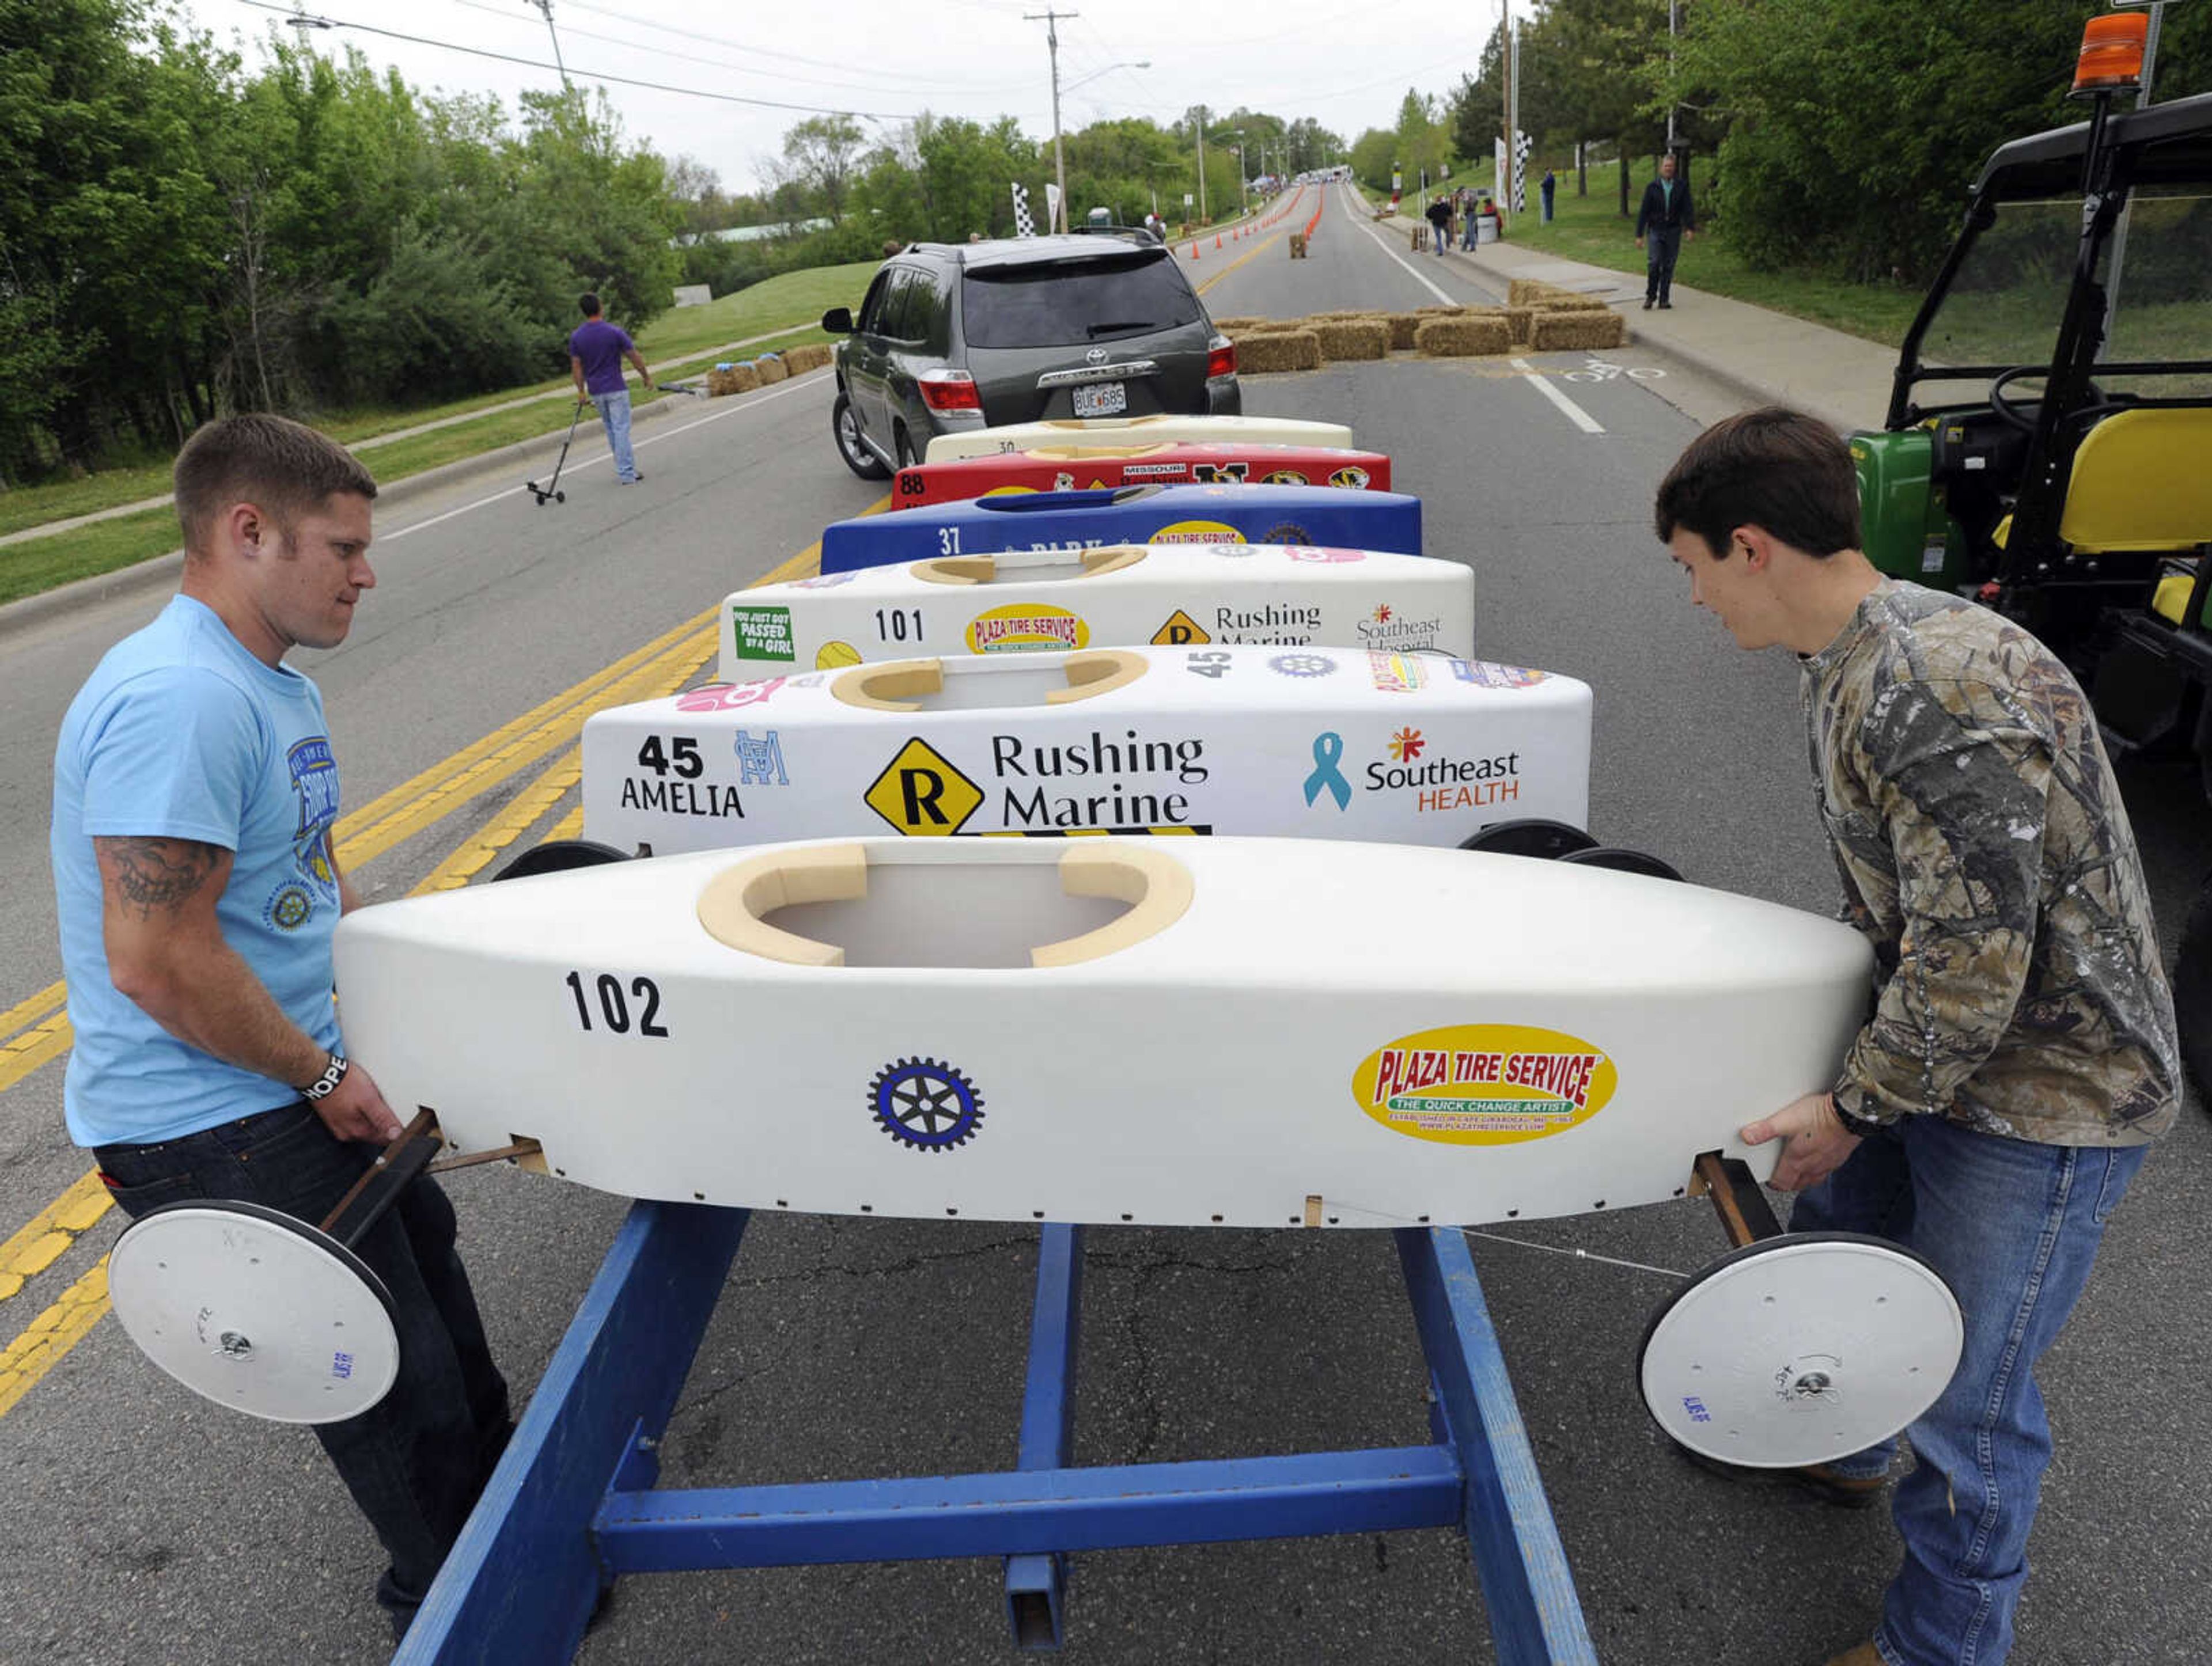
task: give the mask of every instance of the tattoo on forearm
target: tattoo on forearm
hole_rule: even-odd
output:
[[[142,918],[175,907],[202,889],[222,855],[218,847],[201,841],[167,838],[102,838],[97,840],[116,895],[136,908]]]

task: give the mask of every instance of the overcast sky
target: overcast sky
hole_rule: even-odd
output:
[[[562,57],[575,81],[616,76],[696,91],[863,114],[892,124],[921,111],[987,119],[1008,112],[1040,140],[1051,136],[1050,75],[1044,22],[1025,21],[1045,0],[841,0],[717,6],[690,0],[551,0]],[[1350,142],[1368,126],[1391,126],[1408,85],[1440,95],[1471,70],[1498,14],[1498,0],[1371,0],[1351,10],[1340,0],[1080,0],[1059,26],[1063,125],[1135,114],[1169,123],[1195,102],[1225,112],[1242,105],[1291,119],[1310,115]],[[367,27],[306,32],[325,51],[349,42],[418,87],[498,95],[512,113],[519,91],[557,85],[545,17],[526,0],[301,0],[308,15]],[[603,82],[631,135],[671,156],[687,153],[712,168],[732,193],[755,188],[760,159],[778,153],[785,129],[810,113]],[[279,13],[239,0],[182,0],[199,25],[243,46],[250,64]],[[396,33],[529,60],[516,64],[390,37]]]

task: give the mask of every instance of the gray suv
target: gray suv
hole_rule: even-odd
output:
[[[953,245],[914,244],[886,262],[872,281],[857,318],[845,307],[824,314],[822,328],[847,338],[836,348],[833,429],[841,457],[862,478],[875,479],[924,457],[933,435],[1040,420],[1148,415],[1241,414],[1233,343],[1216,329],[1170,251],[1143,229],[1114,227],[1068,234]]]

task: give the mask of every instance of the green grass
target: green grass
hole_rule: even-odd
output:
[[[166,506],[44,537],[0,547],[0,604],[165,554],[179,547],[175,512]],[[381,486],[504,445],[565,430],[568,405],[550,401],[375,447],[367,458]],[[811,324],[766,342],[749,352],[830,339]],[[131,471],[153,479],[133,495],[147,497],[167,488],[169,476],[166,470]],[[710,355],[664,367],[665,377],[681,379],[714,362]],[[633,391],[634,407],[681,396],[665,394],[659,384],[649,394]]]
[[[173,550],[179,545],[174,512],[165,506],[45,538],[0,548],[0,604],[35,594],[76,579],[112,572]]]
[[[682,358],[737,341],[782,330],[777,340],[745,349],[748,356],[770,347],[829,339],[817,329],[819,314],[837,305],[857,307],[879,263],[865,261],[781,275],[700,307],[672,309],[638,334],[639,348],[651,363]],[[99,471],[78,479],[0,492],[0,536],[165,494],[170,486],[170,463],[167,459]],[[541,411],[507,414],[369,451],[366,459],[382,482],[543,431],[550,419]],[[437,405],[325,412],[313,417],[317,426],[349,445],[428,422],[486,409],[535,393],[558,393],[570,385],[565,377]],[[673,367],[678,377],[705,368],[710,357]],[[146,552],[152,556],[174,547],[173,542]]]

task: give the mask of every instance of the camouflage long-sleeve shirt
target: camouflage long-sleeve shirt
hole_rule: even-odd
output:
[[[2121,1147],[2149,1142],[2174,1123],[2179,1101],[2175,1019],[2135,839],[2087,699],[2063,663],[2033,636],[1987,609],[1907,583],[1885,579],[1832,644],[1802,662],[1802,691],[1822,812],[1843,881],[1846,918],[1874,943],[1879,988],[1875,1013],[1850,1048],[1833,1091],[1840,1110],[1870,1122],[1937,1112],[1983,1131],[2045,1143]]]

